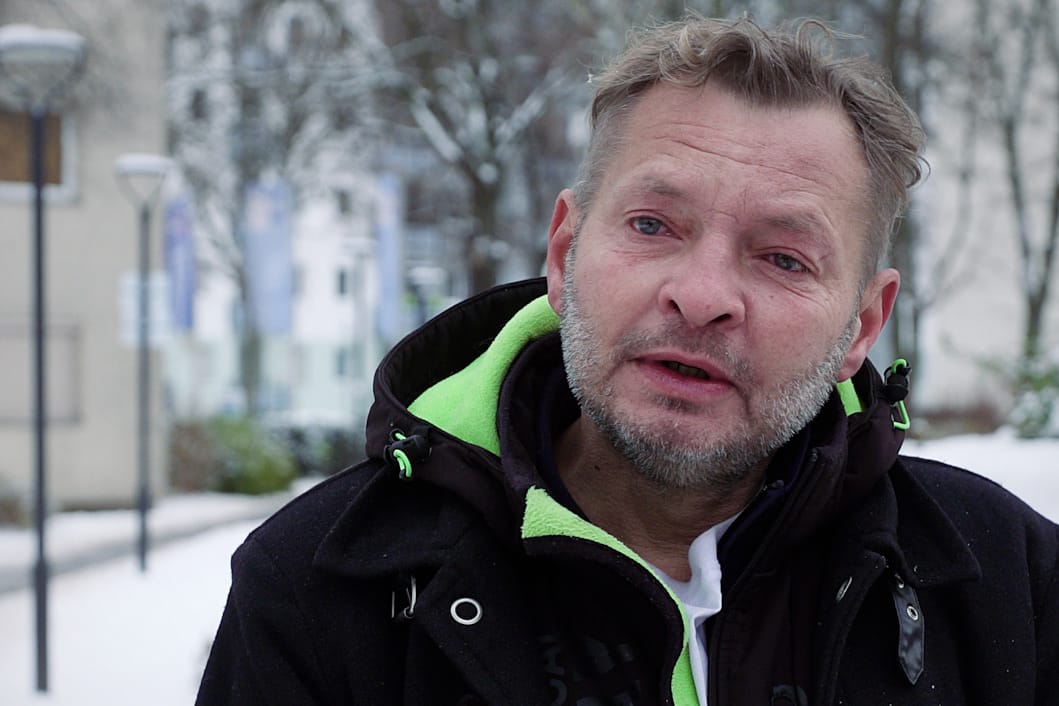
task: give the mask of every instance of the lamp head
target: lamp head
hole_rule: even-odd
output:
[[[142,203],[152,198],[158,191],[173,166],[172,160],[162,155],[143,153],[128,153],[119,156],[115,162],[115,173],[119,182],[135,202]]]
[[[9,24],[0,27],[0,84],[5,80],[11,83],[19,95],[33,109],[46,108],[78,74],[85,62],[86,43],[83,37],[71,31],[58,29],[46,29],[28,24]]]

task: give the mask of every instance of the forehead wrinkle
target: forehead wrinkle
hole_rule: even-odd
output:
[[[714,145],[704,147],[683,139],[671,139],[677,145],[707,156],[712,159],[722,159],[750,167],[760,169],[811,184],[820,185],[830,185],[828,178],[834,173],[827,163],[810,162],[801,169],[785,168],[774,159],[759,158],[743,158],[729,152],[718,152]],[[753,147],[748,147],[743,143],[733,140],[725,140],[726,143],[736,145],[749,152],[755,152],[757,147],[766,148],[768,143],[761,142]]]

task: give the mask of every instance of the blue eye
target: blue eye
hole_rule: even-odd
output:
[[[664,228],[663,223],[657,219],[649,217],[642,216],[632,219],[631,225],[639,232],[645,235],[656,235]]]
[[[772,263],[777,267],[783,270],[791,272],[803,272],[808,269],[798,260],[788,255],[777,253],[770,256]]]

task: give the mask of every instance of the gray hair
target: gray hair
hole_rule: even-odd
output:
[[[589,211],[610,159],[622,143],[622,128],[632,108],[646,90],[661,82],[683,87],[701,87],[710,79],[752,105],[790,107],[830,104],[841,108],[853,123],[869,171],[870,189],[865,198],[874,201],[869,213],[865,267],[868,277],[886,256],[898,221],[908,202],[908,190],[923,177],[922,147],[925,138],[917,116],[899,95],[881,66],[863,57],[836,58],[829,52],[836,34],[818,20],[803,20],[796,24],[765,30],[749,19],[717,20],[690,14],[682,20],[649,28],[632,38],[626,50],[592,81],[596,91],[591,110],[591,139],[575,185],[576,203],[582,215]]]

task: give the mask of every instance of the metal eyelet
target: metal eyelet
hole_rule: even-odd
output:
[[[906,606],[906,613],[910,619],[914,621],[918,621],[920,616],[919,612],[915,606],[910,604]]]
[[[450,610],[450,614],[453,620],[458,623],[465,626],[470,626],[477,623],[482,619],[483,611],[481,604],[474,599],[467,597],[456,599],[451,605]],[[470,617],[464,617],[460,615],[459,610],[464,605],[470,606],[474,612]]]

